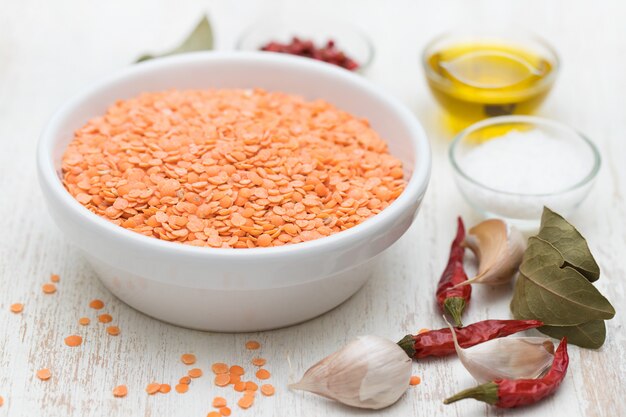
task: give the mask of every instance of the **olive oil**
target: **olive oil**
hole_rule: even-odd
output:
[[[533,112],[545,98],[554,80],[555,68],[555,61],[523,47],[505,43],[475,41],[466,43],[457,43],[433,51],[425,57],[429,85],[434,95],[450,116],[452,127],[456,129],[463,128],[472,123],[487,117],[515,114],[528,114]]]

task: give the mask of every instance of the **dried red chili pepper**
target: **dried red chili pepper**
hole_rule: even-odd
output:
[[[447,265],[439,281],[436,292],[437,302],[441,309],[449,314],[453,319],[457,327],[462,326],[461,320],[461,316],[464,309],[469,302],[471,295],[471,286],[467,285],[456,287],[456,285],[469,280],[465,272],[463,262],[465,251],[464,243],[465,239],[465,229],[461,217],[458,217],[457,234],[451,245],[449,260]]]
[[[467,348],[495,338],[503,337],[526,330],[539,327],[543,325],[542,321],[534,320],[486,320],[471,324],[462,328],[456,329],[456,333],[459,344],[462,348]],[[415,335],[407,335],[397,344],[404,349],[408,356],[417,359],[432,356],[444,356],[456,353],[452,335],[450,328],[444,328],[442,329],[429,331]]]
[[[338,49],[334,41],[329,39],[323,47],[318,47],[310,40],[302,40],[297,37],[293,37],[290,43],[283,43],[272,41],[261,47],[261,50],[266,51],[290,54],[315,59],[339,66],[346,69],[353,71],[359,68],[359,64],[348,56],[342,51]]]
[[[490,382],[463,391],[445,400],[444,403],[449,404],[467,398],[473,398],[501,408],[512,408],[532,404],[554,393],[562,382],[567,372],[569,360],[567,349],[567,339],[564,337],[561,341],[555,353],[552,366],[548,372],[544,377],[535,379],[521,379],[511,380],[503,379]]]

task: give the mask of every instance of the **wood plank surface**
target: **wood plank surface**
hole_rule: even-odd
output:
[[[233,416],[339,416],[362,415],[403,416],[525,416],[610,417],[626,416],[624,403],[626,362],[623,304],[626,300],[626,112],[626,3],[616,0],[592,1],[574,0],[394,1],[358,0],[256,1],[72,0],[0,0],[0,311],[0,395],[5,399],[0,416],[206,416],[214,395],[225,395],[233,409]],[[191,29],[203,12],[209,13],[214,24],[218,49],[232,49],[239,34],[257,18],[278,13],[334,16],[352,21],[367,30],[376,45],[376,59],[365,76],[407,104],[427,129],[433,148],[433,178],[417,221],[403,238],[387,251],[368,284],[344,304],[319,318],[289,328],[255,334],[216,334],[187,330],[156,321],[126,306],[107,292],[75,248],[68,243],[46,212],[36,178],[35,153],[38,135],[53,111],[69,97],[100,78],[126,66],[143,52],[165,50]],[[418,57],[426,42],[440,32],[466,25],[532,29],[552,42],[562,58],[563,66],[555,87],[539,114],[564,122],[586,133],[600,148],[604,162],[592,195],[571,218],[587,238],[604,275],[597,284],[617,308],[617,317],[608,323],[608,342],[597,352],[571,347],[571,368],[558,394],[534,407],[504,412],[471,400],[444,407],[442,398],[474,383],[455,358],[428,360],[413,364],[424,383],[410,390],[394,407],[374,413],[350,409],[311,395],[289,392],[285,386],[312,364],[359,334],[375,334],[396,340],[423,327],[442,327],[442,319],[432,300],[435,284],[445,263],[456,216],[461,213],[470,225],[479,219],[456,191],[446,152],[452,134],[441,127],[441,111],[428,92]],[[217,361],[245,364],[258,353],[267,359],[277,393],[271,398],[260,397],[252,410],[237,409],[235,392],[213,386],[209,365]],[[477,288],[466,321],[507,317],[511,288]],[[193,382],[188,393],[148,396],[143,389],[151,381],[173,384],[189,369],[178,360],[182,353],[194,352],[205,376]],[[108,336],[87,303],[93,298],[101,298],[123,332],[117,337]],[[40,289],[53,272],[61,275],[57,294],[44,295]],[[78,332],[85,335],[85,344],[73,350],[64,346],[63,337]],[[130,387],[127,398],[114,399],[110,391],[120,383]],[[34,373],[45,366],[54,371],[50,381],[40,382]],[[260,353],[245,350],[244,342],[252,338],[263,343]],[[12,314],[8,307],[17,301],[26,304],[22,314]],[[82,329],[76,321],[83,315],[92,318],[92,325]]]

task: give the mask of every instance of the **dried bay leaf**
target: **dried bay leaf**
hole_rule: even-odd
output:
[[[549,242],[560,254],[564,261],[564,265],[569,265],[578,271],[591,282],[596,281],[600,276],[600,270],[590,251],[585,239],[576,228],[566,221],[563,217],[546,207],[543,212],[541,222],[540,230],[537,236],[545,241]]]
[[[587,348],[599,348],[604,343],[606,336],[605,319],[611,319],[615,314],[615,310],[608,300],[591,283],[599,278],[600,271],[582,235],[562,217],[545,207],[538,236],[531,237],[520,268],[520,274],[515,284],[513,297],[510,307],[514,317],[518,319],[533,319],[542,320],[546,325],[538,329],[545,334],[557,338],[567,336],[568,342]]]
[[[205,15],[196,26],[192,33],[187,37],[181,45],[174,49],[165,53],[154,55],[147,54],[140,57],[136,62],[140,62],[156,58],[189,52],[193,52],[213,49],[213,35],[211,26],[208,19]]]
[[[523,296],[527,302],[528,311],[535,319],[543,321],[547,325],[568,326],[581,324],[595,319],[611,319],[615,314],[615,310],[607,299],[577,270],[570,266],[558,267],[563,264],[561,255],[551,244],[537,237],[531,237],[528,242],[528,248],[524,255],[524,260],[520,268],[520,279],[526,281],[521,284],[524,290],[523,294],[514,294],[514,298]]]
[[[544,326],[538,329],[540,332],[557,339],[567,336],[568,342],[585,348],[594,349],[600,348],[604,343],[606,336],[606,327],[603,320],[593,320],[579,325],[571,326]]]
[[[510,304],[510,308],[513,315],[515,319],[522,320],[532,320],[534,316],[530,309],[529,310],[526,294],[526,284],[528,280],[520,275],[515,283],[514,290],[514,295]]]

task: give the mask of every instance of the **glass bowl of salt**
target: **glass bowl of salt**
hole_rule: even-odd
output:
[[[469,204],[486,217],[503,218],[524,229],[531,229],[538,226],[544,205],[566,216],[581,204],[591,189],[601,164],[600,154],[596,146],[587,138],[568,126],[551,120],[529,116],[504,116],[487,119],[474,124],[460,133],[451,144],[449,152],[450,161],[454,169],[456,183]]]

